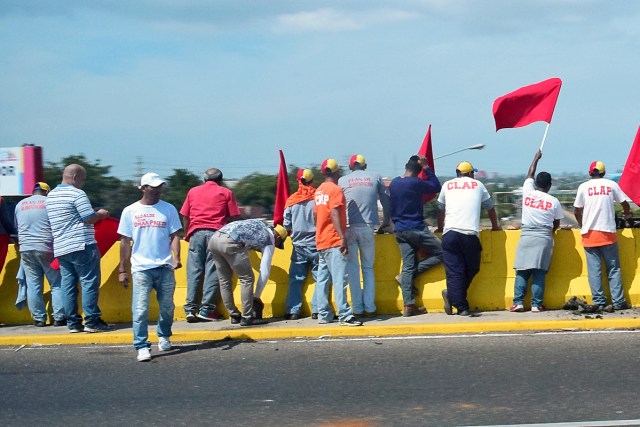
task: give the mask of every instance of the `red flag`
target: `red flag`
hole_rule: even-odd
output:
[[[525,126],[537,121],[542,121],[550,123],[552,118],[562,82],[560,78],[552,78],[547,80],[521,88],[498,98],[494,101],[493,108],[493,113],[496,125],[496,131],[505,128],[515,128]]]
[[[282,225],[285,206],[285,204],[290,194],[288,176],[285,159],[282,150],[279,150],[280,160],[280,166],[277,179],[276,188],[276,194],[273,217],[273,225]]]
[[[427,132],[424,139],[421,147],[417,153],[426,157],[429,166],[435,173],[434,159],[432,150],[431,129],[431,125],[429,125]],[[436,194],[428,194],[423,196],[423,204],[435,198]],[[424,172],[425,171],[421,171],[418,177],[423,180],[427,178]]]
[[[101,256],[103,256],[119,238],[117,231],[119,223],[118,219],[112,217],[108,217],[98,221],[94,225],[95,238]],[[58,259],[56,258],[50,263],[51,267],[57,270],[60,270]]]
[[[640,206],[640,127],[639,127],[634,141],[619,181],[619,185],[622,190],[635,204]]]

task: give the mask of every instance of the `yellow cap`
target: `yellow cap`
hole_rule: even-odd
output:
[[[336,160],[331,158],[323,161],[321,166],[321,170],[324,175],[326,170],[327,169],[328,169],[332,172],[336,172],[340,169]]]
[[[465,161],[463,161],[456,166],[456,170],[463,174],[464,174],[472,172],[477,172],[477,168],[476,170],[469,162]]]
[[[34,187],[34,191],[37,190],[43,190],[47,192],[51,191],[50,190],[50,186],[47,183],[43,182],[37,182]]]

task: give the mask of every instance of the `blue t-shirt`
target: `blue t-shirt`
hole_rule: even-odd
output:
[[[391,198],[391,218],[394,223],[394,231],[423,230],[425,226],[424,221],[423,204],[423,196],[429,194],[434,194],[440,191],[441,185],[438,179],[430,169],[424,169],[428,180],[423,180],[417,177],[397,177],[393,179],[389,187]]]

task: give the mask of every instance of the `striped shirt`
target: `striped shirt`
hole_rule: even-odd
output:
[[[85,245],[96,244],[93,225],[85,223],[84,220],[94,215],[95,213],[85,192],[69,184],[60,184],[51,191],[47,197],[46,206],[53,236],[53,242],[54,256],[58,257],[74,252],[84,250]]]

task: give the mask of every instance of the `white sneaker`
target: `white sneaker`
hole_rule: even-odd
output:
[[[151,359],[150,348],[146,347],[138,349],[137,360],[137,361],[141,362],[150,361]]]
[[[159,337],[158,348],[159,351],[167,351],[171,350],[172,346],[170,341],[168,338],[164,337]]]

